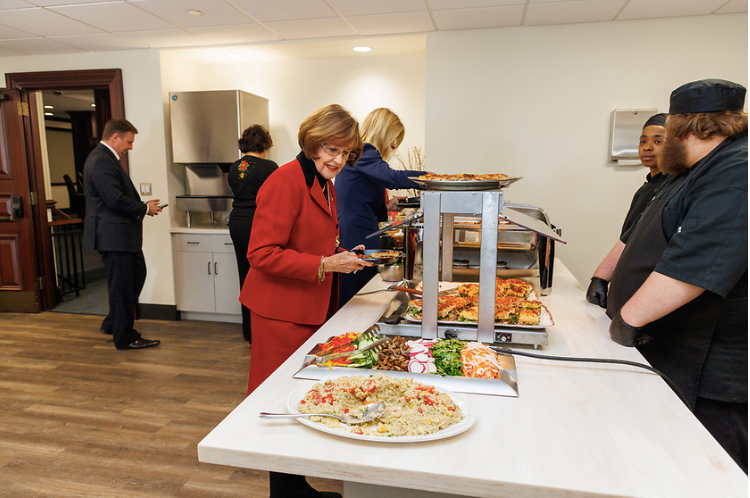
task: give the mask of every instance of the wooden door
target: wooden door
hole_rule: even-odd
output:
[[[37,312],[41,310],[39,290],[37,284],[37,263],[31,193],[28,171],[28,161],[24,123],[24,117],[29,115],[28,103],[23,103],[20,90],[0,90],[0,311],[27,312]]]

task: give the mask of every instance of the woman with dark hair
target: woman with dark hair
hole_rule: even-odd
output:
[[[239,299],[250,309],[254,332],[254,341],[249,375],[248,394],[252,392],[315,332],[337,310],[338,280],[336,273],[351,273],[372,265],[339,246],[336,194],[332,180],[341,170],[355,164],[362,150],[358,122],[341,106],[330,105],[315,112],[300,125],[298,140],[301,151],[294,160],[280,167],[266,182],[258,193],[254,225],[248,250],[250,269]],[[322,493],[311,488],[303,476],[270,472],[270,498],[301,497],[341,497],[336,493]]]
[[[261,125],[256,124],[245,129],[237,144],[244,156],[230,166],[228,174],[228,182],[234,196],[232,210],[228,224],[236,255],[241,290],[250,267],[247,257],[248,245],[256,208],[256,197],[259,190],[265,181],[279,166],[273,161],[265,159],[267,152],[274,144],[268,131]],[[243,336],[248,342],[252,343],[250,312],[246,306],[242,305],[242,316]]]

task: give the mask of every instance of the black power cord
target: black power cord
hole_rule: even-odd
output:
[[[524,356],[539,359],[563,361],[618,364],[626,365],[645,369],[660,376],[678,396],[689,409],[690,405],[685,396],[672,380],[658,370],[648,365],[636,362],[625,360],[610,359],[588,358],[568,357],[544,355],[518,351],[491,346],[489,348],[499,354]]]

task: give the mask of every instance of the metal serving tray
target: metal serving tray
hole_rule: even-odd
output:
[[[425,180],[417,178],[411,178],[411,180],[429,190],[448,191],[475,191],[494,190],[509,186],[523,177],[515,177],[499,180],[464,180],[456,181],[434,180]]]
[[[505,344],[530,345],[536,349],[540,346],[546,345],[548,341],[548,335],[545,328],[534,326],[523,327],[525,326],[495,324],[493,345]],[[385,319],[389,317],[403,305],[407,304],[414,296],[405,292],[401,291],[395,294],[392,299],[386,306],[376,322],[380,329],[380,334],[416,337],[422,337],[422,324],[411,322],[403,318],[394,324],[385,323]],[[437,337],[444,338],[456,338],[461,340],[474,341],[478,340],[478,325],[474,323],[448,324],[437,322]],[[415,288],[419,281],[404,281],[403,286],[411,288]]]
[[[317,346],[306,355],[303,366],[294,374],[293,378],[321,381],[347,376],[360,375],[371,375],[380,372],[393,377],[408,378],[454,392],[514,397],[518,397],[517,373],[515,360],[512,355],[498,355],[498,360],[501,367],[500,379],[468,378],[408,372],[347,367],[329,367],[315,365],[315,358]]]

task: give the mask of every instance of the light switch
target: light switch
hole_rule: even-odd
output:
[[[145,196],[149,196],[152,195],[151,187],[151,183],[140,183],[140,194]]]

